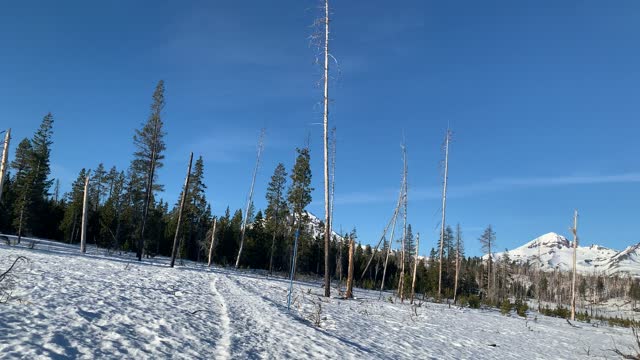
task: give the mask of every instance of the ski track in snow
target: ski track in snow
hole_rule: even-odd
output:
[[[153,359],[164,358],[197,359],[551,359],[593,359],[612,358],[614,345],[628,354],[634,351],[630,330],[578,323],[579,328],[571,328],[564,320],[538,316],[537,321],[502,315],[496,310],[462,309],[441,304],[424,303],[414,312],[409,304],[390,303],[388,292],[378,301],[378,292],[355,289],[356,300],[325,299],[320,281],[296,282],[291,312],[286,309],[288,281],[281,278],[269,278],[254,272],[206,267],[190,262],[172,269],[167,266],[168,259],[160,258],[136,262],[130,254],[115,256],[90,247],[88,255],[80,255],[77,246],[41,241],[33,250],[0,244],[0,269],[6,269],[17,256],[22,255],[30,259],[29,265],[19,267],[13,294],[17,299],[0,305],[0,355],[8,358]],[[319,328],[313,319],[321,305]]]
[[[229,346],[230,348],[230,321],[228,311],[228,307],[224,298],[217,289],[217,285],[218,279],[217,275],[211,283],[211,289],[212,291],[220,302],[221,313],[220,320],[222,336],[219,342],[216,347],[215,352],[215,357],[218,359],[229,359],[230,357]]]

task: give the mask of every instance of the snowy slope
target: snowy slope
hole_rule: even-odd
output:
[[[606,264],[608,271],[613,273],[618,272],[629,273],[640,277],[640,243],[629,247],[612,257]]]
[[[572,269],[573,250],[571,241],[562,236],[552,232],[541,236],[515,249],[508,251],[509,257],[519,263],[529,263],[535,266],[540,264],[543,270],[548,271],[555,269],[567,271]],[[635,276],[640,276],[640,244],[630,247],[621,252],[597,245],[583,246],[577,246],[577,271],[585,273],[601,272],[609,274],[620,272],[628,273]],[[496,259],[502,258],[503,252],[494,254]],[[540,260],[537,259],[540,254]]]
[[[495,310],[462,309],[441,304],[425,303],[414,309],[407,303],[390,302],[386,293],[380,301],[378,292],[356,290],[356,300],[324,299],[320,282],[296,282],[292,312],[286,310],[287,280],[279,278],[268,278],[254,273],[207,267],[190,262],[172,269],[167,266],[168,259],[161,258],[136,262],[131,254],[108,255],[91,247],[86,255],[81,255],[76,247],[41,240],[34,249],[0,244],[0,269],[6,269],[18,255],[27,256],[29,263],[18,268],[12,300],[0,306],[0,355],[9,358],[151,359],[170,358],[193,359],[475,359],[575,359],[611,357],[614,345],[626,352],[633,344],[630,330],[579,323],[579,328],[570,327],[564,320],[538,316],[537,321],[502,316]],[[319,308],[319,326],[314,325]]]

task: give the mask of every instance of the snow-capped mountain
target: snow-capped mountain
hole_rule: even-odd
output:
[[[529,263],[534,266],[540,265],[543,271],[550,271],[556,269],[563,271],[568,271],[572,269],[573,250],[571,241],[560,235],[552,232],[541,236],[515,249],[507,251],[510,259],[520,263]],[[609,274],[620,273],[626,273],[636,276],[640,276],[640,243],[620,251],[596,245],[584,246],[577,246],[577,271],[585,273],[605,273]],[[501,259],[504,253],[494,253],[494,259]]]
[[[309,220],[308,227],[308,231],[313,234],[314,238],[319,236],[324,233],[323,219],[321,219],[309,212],[305,212]],[[332,229],[332,236],[342,241],[343,237]]]

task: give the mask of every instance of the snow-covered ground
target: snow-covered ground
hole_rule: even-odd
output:
[[[388,293],[379,301],[377,292],[356,290],[356,300],[324,299],[319,282],[296,282],[293,306],[290,312],[286,309],[288,281],[280,278],[271,278],[252,272],[207,267],[193,263],[170,269],[166,257],[138,262],[130,254],[108,255],[102,250],[90,248],[88,254],[80,255],[78,247],[40,240],[34,248],[0,245],[0,273],[18,256],[26,256],[30,261],[17,269],[12,300],[0,305],[0,356],[11,358],[109,358],[298,359],[319,358],[342,359],[557,359],[614,358],[613,346],[630,353],[633,343],[630,329],[584,324],[572,328],[563,320],[530,314],[529,321],[515,316],[506,317],[493,310],[463,309],[425,302],[419,307],[390,302]]]

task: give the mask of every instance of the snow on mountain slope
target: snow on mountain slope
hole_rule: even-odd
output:
[[[618,272],[625,273],[629,273],[640,277],[640,243],[635,245],[627,247],[627,248],[614,256],[608,261],[607,260],[606,266],[609,272],[614,273]]]
[[[0,270],[6,269],[18,255],[31,260],[16,271],[13,295],[18,298],[0,305],[0,353],[2,358],[55,359],[67,358],[88,359],[248,359],[575,359],[610,359],[614,345],[628,353],[635,344],[629,329],[583,324],[571,328],[564,320],[537,315],[536,322],[513,316],[503,316],[495,309],[477,310],[430,303],[414,308],[407,302],[387,301],[391,294],[387,292],[380,300],[378,292],[355,289],[356,300],[324,298],[320,282],[296,282],[291,312],[286,307],[288,281],[275,277],[270,278],[246,271],[208,267],[187,261],[184,266],[169,268],[167,258],[145,259],[141,262],[135,261],[132,254],[110,255],[91,247],[83,256],[75,246],[40,240],[33,249],[28,249],[26,240],[21,246],[7,246],[0,242]]]
[[[519,263],[529,263],[535,266],[540,264],[543,271],[550,271],[556,269],[563,271],[568,271],[572,269],[573,253],[572,242],[558,234],[552,232],[541,236],[515,249],[508,251],[509,257]],[[597,245],[583,246],[577,246],[577,270],[584,273],[603,272],[609,274],[621,272],[628,273],[635,276],[640,276],[640,244],[630,247],[621,252]],[[494,253],[495,259],[501,259],[504,253]]]

